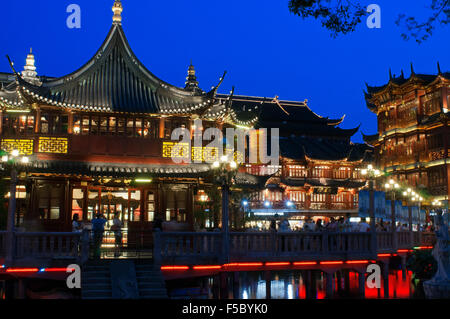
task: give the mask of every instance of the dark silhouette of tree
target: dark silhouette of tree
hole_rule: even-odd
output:
[[[289,10],[296,15],[306,19],[311,17],[321,21],[323,27],[330,31],[332,37],[336,37],[340,34],[345,34],[353,32],[358,24],[364,21],[363,17],[368,17],[367,6],[374,1],[352,0],[289,0]],[[450,23],[450,0],[427,0],[431,3],[429,7],[430,11],[429,15],[424,15],[423,21],[419,21],[414,17],[401,13],[395,22],[399,27],[403,27],[407,30],[401,33],[402,38],[406,40],[415,39],[416,42],[421,43],[429,38],[438,25],[445,25]]]

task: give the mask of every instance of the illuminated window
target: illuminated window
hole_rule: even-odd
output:
[[[95,116],[91,117],[91,129],[90,131],[92,135],[97,135],[99,131],[100,119],[100,118],[96,116],[94,117]]]
[[[133,137],[134,135],[134,119],[127,119],[127,124],[126,131],[127,133],[126,132],[127,137]]]
[[[125,118],[118,118],[117,121],[117,133],[118,135],[122,135],[122,137],[125,133]]]
[[[75,214],[78,214],[80,220],[84,219],[83,218],[83,209],[84,197],[84,193],[82,189],[81,189],[75,188],[77,189],[73,189],[72,194],[72,215],[71,213],[72,219]]]
[[[76,115],[74,115],[73,120],[74,125],[73,126],[73,134],[75,135],[79,135],[81,132],[81,123],[80,116]]]
[[[61,208],[64,190],[63,184],[48,184],[46,185],[42,185],[38,187],[39,209],[39,215],[41,219],[54,220],[60,219],[61,214]]]
[[[155,216],[155,198],[154,193],[150,192],[149,191],[147,198],[147,221],[153,221]]]
[[[82,119],[82,129],[81,131],[82,135],[89,135],[90,121],[89,116],[83,116]]]
[[[139,118],[135,120],[135,136],[138,137],[142,137],[143,135],[142,123],[142,119]]]
[[[116,122],[116,118],[114,117],[110,117],[109,120],[108,127],[108,131],[110,135],[115,135],[116,133],[116,127],[117,123]]]
[[[106,117],[101,117],[100,120],[100,135],[107,135],[108,131],[108,118]]]

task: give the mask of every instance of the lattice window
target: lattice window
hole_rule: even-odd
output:
[[[68,152],[68,139],[66,138],[61,138],[43,137],[39,137],[38,151],[42,153],[52,153],[67,154]]]

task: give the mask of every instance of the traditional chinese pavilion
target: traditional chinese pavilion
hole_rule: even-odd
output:
[[[415,73],[412,64],[410,78],[405,77],[403,71],[400,76],[390,76],[389,82],[382,86],[368,86],[365,95],[368,108],[377,115],[378,123],[378,134],[364,136],[365,141],[375,147],[374,151],[376,164],[384,170],[392,174],[400,181],[420,189],[427,189],[434,199],[447,200],[450,193],[450,163],[448,163],[450,144],[449,114],[450,80],[450,73],[442,72],[438,62],[438,73],[435,75]]]
[[[20,74],[11,63],[13,73],[0,73],[0,132],[2,149],[9,151],[16,149],[32,159],[21,175],[17,193],[18,202],[17,223],[27,230],[70,231],[72,216],[77,213],[85,220],[90,220],[98,211],[110,218],[115,211],[119,211],[128,228],[148,229],[156,216],[185,225],[184,229],[192,229],[194,207],[203,195],[202,189],[213,187],[209,180],[210,164],[203,163],[181,164],[174,163],[171,157],[175,142],[170,140],[173,129],[183,127],[195,134],[194,120],[203,120],[203,128],[213,127],[280,128],[280,165],[246,164],[238,176],[238,184],[250,186],[262,191],[250,199],[252,210],[264,209],[263,203],[270,201],[271,210],[285,207],[286,200],[292,201],[291,210],[297,213],[321,215],[357,212],[357,190],[365,185],[358,168],[367,160],[371,149],[367,145],[351,143],[351,138],[358,129],[342,129],[337,126],[344,120],[324,118],[311,111],[306,102],[293,102],[267,98],[219,94],[218,90],[224,77],[207,93],[199,87],[194,66],[190,65],[185,88],[179,88],[163,81],[150,72],[133,53],[122,28],[122,3],[116,0],[113,9],[114,14],[112,27],[97,53],[83,66],[70,74],[57,78],[37,76],[34,53],[29,52],[25,68]],[[218,155],[204,148],[192,149],[192,159],[202,159]]]

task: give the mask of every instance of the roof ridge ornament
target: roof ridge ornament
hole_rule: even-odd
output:
[[[113,23],[116,24],[121,24],[122,20],[122,16],[121,15],[123,11],[123,7],[121,1],[122,0],[115,0],[112,10],[114,14],[113,19]]]
[[[279,96],[275,96],[275,97],[272,101],[272,103],[276,103],[281,110],[289,116],[290,115],[282,106],[279,101]]]

